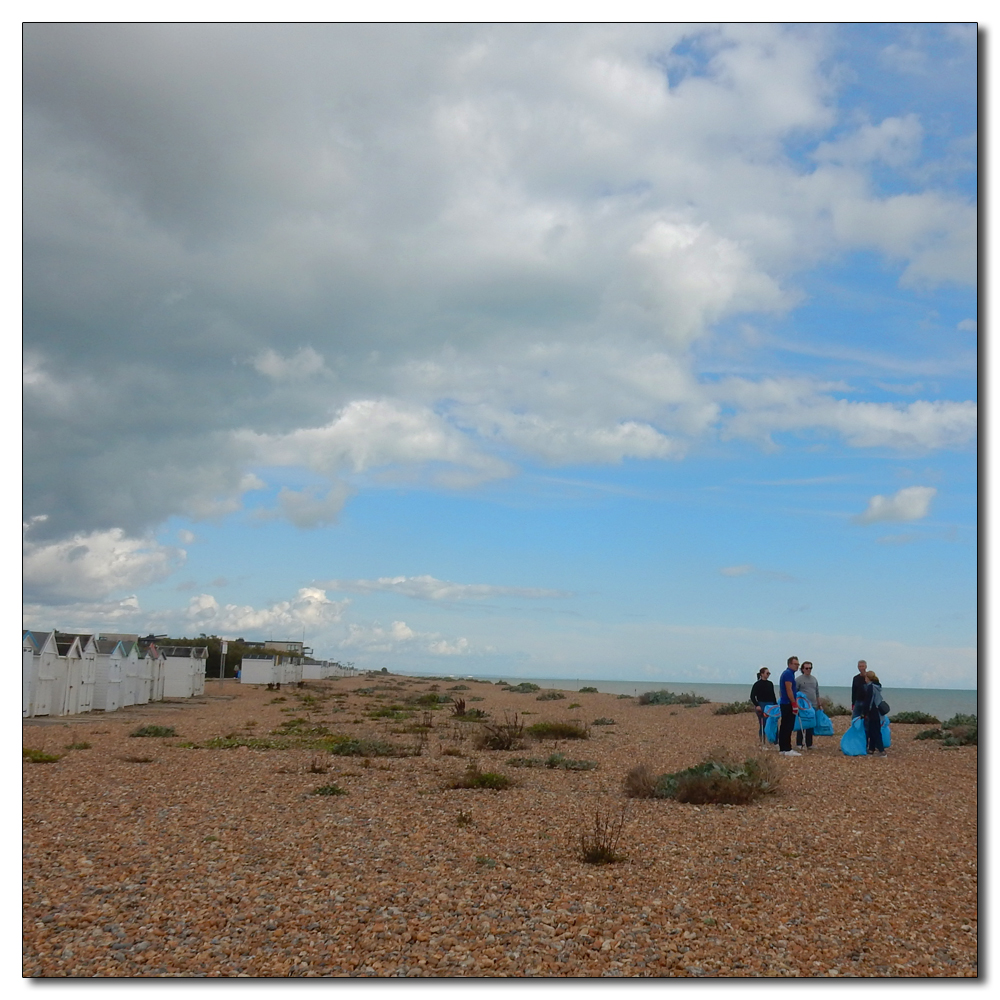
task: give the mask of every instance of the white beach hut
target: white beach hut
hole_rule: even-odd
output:
[[[109,712],[116,711],[122,704],[123,661],[126,656],[120,640],[112,639],[98,638],[95,643],[97,647],[94,696],[92,710]]]
[[[261,684],[272,685],[279,683],[278,666],[279,654],[267,653],[246,654],[241,660],[240,677],[240,684]]]
[[[161,649],[165,657],[165,673],[164,696],[170,698],[186,698],[204,695],[206,662],[208,653],[208,647],[168,646]]]
[[[22,652],[22,713],[24,717],[33,717],[37,715],[49,715],[51,711],[53,685],[58,672],[58,654],[54,631],[45,632],[26,629],[23,633]]]

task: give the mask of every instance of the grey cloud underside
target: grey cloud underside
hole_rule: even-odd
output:
[[[332,522],[348,492],[342,478],[417,462],[441,465],[429,481],[454,489],[513,473],[523,456],[550,463],[619,461],[623,457],[678,459],[705,434],[731,431],[752,440],[815,423],[867,447],[873,421],[891,446],[966,444],[975,415],[964,409],[873,418],[813,398],[777,412],[760,386],[707,386],[698,379],[689,348],[720,320],[737,314],[782,314],[796,302],[795,274],[846,249],[867,247],[907,264],[917,280],[974,280],[974,207],[934,190],[885,205],[872,197],[861,160],[915,156],[920,132],[913,120],[869,130],[841,148],[826,142],[815,165],[797,167],[784,152],[790,137],[818,145],[835,120],[830,79],[819,68],[832,43],[825,29],[560,26],[29,25],[24,36],[25,347],[31,376],[25,393],[25,513],[50,515],[33,529],[38,539],[118,526],[136,537],[174,514],[203,517],[237,508],[251,469],[310,467],[325,485],[284,489],[273,513],[304,527]],[[323,462],[297,448],[303,429],[314,431]],[[406,427],[416,459],[391,446],[396,427]],[[672,48],[685,38],[698,41],[684,56]]]

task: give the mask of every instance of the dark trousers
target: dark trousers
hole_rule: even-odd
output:
[[[803,731],[805,734],[805,743],[806,747],[812,747],[813,743],[814,729],[810,728],[808,729],[796,731],[796,746],[802,746],[803,742]]]
[[[781,717],[778,736],[779,751],[786,751],[791,750],[791,735],[794,726],[795,716],[792,705],[788,704],[780,704]]]
[[[881,715],[876,708],[868,712],[866,718],[866,728],[868,752],[880,752],[884,751],[884,746],[881,731]]]

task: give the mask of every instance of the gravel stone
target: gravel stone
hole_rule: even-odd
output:
[[[775,758],[782,775],[780,793],[748,806],[729,807],[622,798],[622,780],[631,766],[645,761],[657,774],[689,767],[720,745],[745,757],[759,754],[754,716],[713,716],[711,704],[678,712],[600,693],[579,696],[585,707],[570,713],[560,702],[530,703],[530,722],[615,716],[616,726],[592,728],[589,740],[532,746],[533,754],[565,753],[598,762],[595,771],[508,767],[510,753],[477,751],[473,739],[481,723],[452,721],[449,705],[428,713],[429,731],[405,732],[425,719],[423,707],[408,719],[371,717],[371,712],[429,691],[434,681],[383,675],[316,682],[279,693],[210,680],[205,697],[58,720],[23,720],[23,745],[66,754],[56,763],[23,766],[23,975],[31,977],[817,977],[976,977],[978,960],[977,747],[959,747],[948,752],[896,725],[887,758],[845,758],[837,737],[816,739],[817,749],[801,758]],[[229,735],[265,737],[295,717],[355,739],[388,741],[410,749],[410,757],[337,757],[309,747],[201,749],[182,746]],[[592,827],[596,810],[626,807],[620,864],[591,867],[578,857],[580,833]],[[465,681],[494,720],[525,709],[525,697],[483,682]],[[473,761],[516,782],[505,791],[446,788]],[[136,763],[132,729],[150,720],[176,728],[179,737],[141,740],[148,763]],[[67,725],[93,746],[85,753],[65,750]],[[333,781],[349,794],[317,797],[312,789]]]

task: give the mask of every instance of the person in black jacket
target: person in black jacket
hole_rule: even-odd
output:
[[[857,665],[858,673],[853,679],[852,686],[852,718],[863,716],[863,704],[865,700],[865,689],[867,682],[866,676],[867,670],[867,664],[865,660],[859,660]]]
[[[777,702],[773,684],[769,679],[770,673],[769,668],[763,667],[758,671],[757,680],[750,691],[750,700],[753,705],[758,718],[759,726],[759,741],[763,743],[765,738],[764,729],[766,716],[763,706]]]

